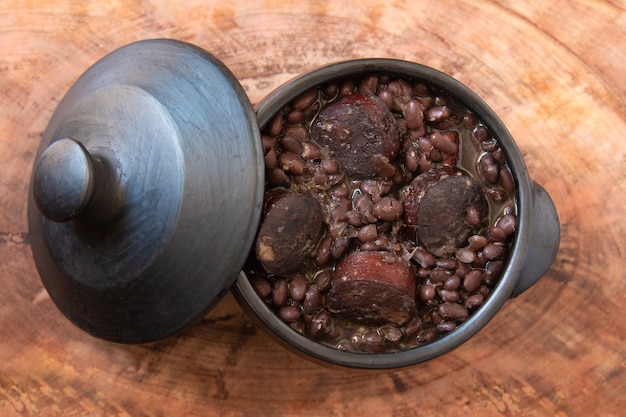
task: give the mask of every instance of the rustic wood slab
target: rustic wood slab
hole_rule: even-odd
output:
[[[626,202],[626,4],[620,0],[556,0],[548,2],[438,1],[242,1],[10,1],[0,5],[0,416],[163,416],[391,415],[396,416],[439,415],[620,416],[626,407],[626,224],[623,213]],[[363,57],[394,57],[424,63],[449,73],[474,89],[496,110],[519,143],[532,178],[544,186],[555,201],[562,224],[562,240],[558,257],[549,273],[526,293],[509,302],[487,327],[456,351],[411,369],[376,376],[325,369],[291,354],[255,328],[229,294],[200,324],[180,336],[149,346],[121,346],[94,339],[73,326],[57,311],[41,284],[32,259],[26,217],[29,176],[42,132],[61,97],[86,68],[113,49],[137,39],[170,37],[192,42],[210,51],[231,68],[255,103],[283,82],[300,73],[334,61]]]

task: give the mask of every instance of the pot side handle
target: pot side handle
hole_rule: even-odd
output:
[[[511,296],[512,298],[521,294],[537,282],[548,270],[552,264],[558,251],[560,240],[560,225],[557,210],[552,200],[544,188],[533,181],[532,183],[533,199],[531,214],[530,237],[528,243],[528,248],[525,260],[522,266],[517,286]]]

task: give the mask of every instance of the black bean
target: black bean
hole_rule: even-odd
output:
[[[458,264],[456,270],[454,271],[455,275],[459,276],[460,277],[464,277],[472,268],[469,263],[458,262]]]
[[[331,321],[331,315],[326,310],[322,310],[311,320],[309,327],[309,333],[312,337],[316,338],[322,336],[326,331],[330,325]]]
[[[299,319],[291,323],[289,323],[289,327],[296,331],[296,332],[300,334],[304,334],[305,329],[305,325],[303,320]]]
[[[436,283],[444,283],[452,274],[452,272],[438,267],[433,270],[432,270],[430,274],[430,278],[431,282]]]
[[[274,283],[272,290],[272,301],[275,306],[279,307],[285,305],[287,300],[288,290],[288,285],[287,281],[283,278],[278,278]]]
[[[363,335],[363,341],[367,350],[373,353],[381,353],[386,350],[383,339],[377,332],[373,331],[369,331]]]
[[[355,210],[351,210],[346,213],[346,219],[347,221],[351,226],[358,227],[362,226],[363,224],[360,217],[357,212],[353,211]]]
[[[369,241],[371,242],[366,242],[361,244],[359,248],[362,251],[378,251],[378,247],[374,241]]]
[[[499,177],[499,169],[496,161],[492,153],[485,153],[480,159],[479,165],[480,171],[485,179],[487,181],[492,184],[498,183]]]
[[[497,203],[503,202],[505,199],[506,195],[505,191],[499,188],[495,187],[487,190],[487,194],[489,198],[493,201]]]
[[[448,333],[453,330],[457,327],[456,323],[452,321],[443,321],[435,327],[440,334],[444,334]]]
[[[488,297],[491,291],[487,285],[483,285],[479,288],[478,293],[484,296],[485,298]]]
[[[393,101],[392,108],[397,111],[402,112],[404,105],[410,100],[413,93],[413,88],[409,83],[404,80],[394,80],[388,84],[388,90],[392,93]]]
[[[493,286],[500,278],[504,268],[504,264],[502,260],[498,260],[494,261],[491,261],[486,264],[485,269],[484,279],[484,283],[489,286]]]
[[[262,136],[261,134],[263,149],[264,155],[266,155],[270,150],[275,148],[276,144],[276,143],[275,139],[267,135],[263,134]]]
[[[454,290],[448,290],[444,289],[439,292],[439,296],[441,297],[442,301],[446,301],[455,303],[456,302],[460,299],[460,295],[458,291]]]
[[[340,351],[343,351],[348,352],[353,351],[353,350],[348,340],[342,339],[335,345],[335,348]]]
[[[511,214],[507,214],[499,218],[496,224],[496,226],[502,229],[506,235],[510,235],[514,233],[516,229],[517,225],[517,220],[516,216]]]
[[[383,325],[378,329],[378,333],[386,340],[392,342],[397,342],[402,338],[403,334],[401,330],[396,327],[392,325]]]
[[[354,209],[359,215],[363,223],[374,223],[378,220],[374,214],[374,204],[370,197],[364,194],[359,194],[353,202]]]
[[[296,321],[299,317],[301,313],[299,309],[297,307],[291,306],[285,306],[280,309],[278,313],[281,319],[286,322],[289,323]]]
[[[388,89],[384,89],[379,92],[378,97],[386,104],[389,109],[393,106],[393,94]]]
[[[432,149],[428,156],[431,160],[432,161],[437,163],[442,161],[443,157],[441,153],[438,149]]]
[[[435,104],[441,106],[450,104],[450,100],[449,97],[443,94],[435,96]]]
[[[471,250],[477,251],[481,250],[487,245],[488,241],[489,240],[485,237],[480,235],[473,235],[468,238],[468,244],[469,242],[468,248],[473,249]]]
[[[420,173],[424,173],[428,171],[432,168],[432,162],[427,158],[425,154],[421,154],[419,163],[418,172]]]
[[[461,284],[461,279],[457,275],[453,275],[447,279],[444,284],[444,288],[445,290],[454,291],[458,289]]]
[[[373,206],[372,211],[375,217],[381,220],[386,221],[394,221],[400,219],[403,213],[403,206],[402,202],[391,197],[384,197]]]
[[[436,340],[438,336],[435,330],[436,329],[428,328],[430,329],[426,329],[419,334],[416,341],[419,345],[426,344],[430,343]]]
[[[483,304],[485,300],[485,296],[483,294],[477,293],[471,295],[467,297],[464,304],[465,308],[470,309],[470,310],[475,309],[479,307]]]
[[[499,145],[496,139],[492,138],[484,140],[483,139],[480,143],[480,149],[485,152],[493,152],[497,150]]]
[[[469,264],[475,261],[477,257],[477,256],[476,252],[468,248],[461,248],[456,251],[455,255],[458,260],[463,263]]]
[[[318,145],[312,142],[308,141],[302,141],[302,151],[301,155],[304,159],[311,160],[315,160],[320,159],[321,155],[321,151]]]
[[[514,215],[516,214],[516,210],[514,205],[512,204],[507,204],[503,209],[503,215]]]
[[[296,124],[301,123],[304,121],[305,115],[303,111],[301,110],[292,110],[286,115],[285,116],[285,121],[290,124]]]
[[[289,293],[291,297],[294,301],[303,301],[307,288],[307,280],[302,274],[298,274],[293,277],[289,283]]]
[[[465,291],[469,292],[473,292],[477,290],[483,282],[483,271],[478,269],[474,269],[466,274],[463,280],[463,287]]]
[[[421,280],[427,280],[430,274],[430,270],[422,267],[423,268],[418,268],[416,275],[417,278]]]
[[[282,149],[297,155],[301,155],[303,152],[303,147],[302,142],[298,139],[292,136],[287,135],[282,137],[279,141],[279,143]]]
[[[364,243],[366,242],[370,242],[374,241],[378,237],[378,233],[376,229],[376,225],[374,224],[369,224],[360,228],[360,229],[357,235],[358,240]]]
[[[447,132],[436,131],[429,136],[430,141],[433,145],[438,150],[447,154],[456,154],[458,150],[458,139],[453,131]]]
[[[333,241],[330,237],[326,236],[321,240],[317,250],[317,254],[315,259],[315,263],[318,267],[322,267],[326,265],[329,261],[331,256],[332,246]]]
[[[417,147],[412,144],[405,150],[405,165],[408,171],[413,172],[417,172],[419,165],[419,155]]]
[[[463,123],[466,128],[473,128],[479,123],[479,119],[478,118],[474,113],[468,111],[463,114]]]
[[[487,237],[493,242],[505,242],[507,238],[507,234],[501,227],[497,226],[488,229],[487,233]]]
[[[487,245],[486,245],[482,252],[486,259],[490,261],[500,258],[503,254],[504,253],[502,245],[499,245],[491,243]]]
[[[331,202],[330,220],[333,222],[343,222],[347,221],[347,214],[350,210],[352,205],[352,201],[346,198],[341,198],[332,203]]]
[[[332,249],[331,250],[331,254],[332,258],[336,260],[339,259],[346,253],[349,246],[349,240],[344,237],[339,237],[333,241]]]
[[[351,94],[355,91],[355,88],[354,81],[350,79],[347,79],[342,82],[339,88],[339,95],[341,96],[345,96]]]
[[[271,188],[278,187],[289,187],[292,183],[291,177],[281,169],[277,167],[270,168],[269,167],[265,169],[265,177],[268,183]]]
[[[303,303],[303,312],[307,314],[314,314],[321,305],[321,295],[319,289],[316,284],[312,284],[306,291]]]
[[[445,302],[440,304],[438,308],[438,313],[442,316],[444,320],[452,320],[457,322],[461,322],[468,318],[469,314],[467,310],[463,305],[452,302]]]
[[[512,174],[509,168],[505,166],[500,168],[500,179],[499,184],[509,195],[513,195],[516,189],[515,182],[513,178]]]
[[[457,261],[455,259],[443,257],[436,260],[436,266],[437,266],[444,269],[452,271],[456,269],[457,265]]]
[[[417,296],[420,301],[424,302],[428,302],[433,300],[436,294],[435,286],[434,288],[431,284],[424,284],[419,287]]]
[[[272,118],[267,128],[267,134],[270,136],[274,137],[280,134],[282,130],[284,122],[283,115],[280,113],[277,114]]]
[[[370,180],[366,179],[361,181],[360,187],[361,191],[369,195],[373,200],[375,202],[379,201],[379,197],[384,196],[390,192],[393,185],[387,181],[374,180]]]
[[[295,175],[302,175],[304,172],[305,166],[304,162],[300,156],[296,154],[289,152],[282,152],[278,157],[278,164],[280,168],[289,173]]]
[[[266,169],[276,168],[278,164],[278,155],[275,149],[273,148],[272,148],[265,154],[264,159],[264,164]]]
[[[413,259],[418,262],[420,266],[424,268],[428,268],[433,266],[436,264],[436,260],[434,256],[429,252],[422,249],[418,249],[414,251],[412,258]]]
[[[480,126],[476,126],[472,134],[475,139],[479,142],[485,141],[491,139],[491,134],[489,130],[486,126],[482,125],[478,125]]]
[[[375,75],[369,75],[362,78],[359,87],[359,92],[364,93],[369,93],[373,94],[377,92],[376,91],[378,86],[378,77]]]
[[[415,93],[418,97],[430,97],[432,93],[430,87],[424,83],[417,81],[419,82],[415,82],[413,86]]]
[[[346,198],[350,196],[350,191],[346,185],[345,183],[342,183],[331,189],[329,193],[333,197],[338,199],[341,198]]]
[[[404,336],[410,336],[420,331],[422,327],[422,324],[419,318],[416,318],[410,322],[406,325],[405,326],[402,331]]]
[[[484,268],[487,262],[487,260],[483,254],[481,250],[480,252],[477,253],[477,260],[472,263],[472,267],[477,268]]]
[[[408,101],[405,105],[403,111],[406,122],[407,128],[412,129],[417,129],[421,127],[423,123],[424,116],[419,102],[413,99]]]
[[[435,106],[428,109],[425,113],[425,120],[432,123],[439,122],[443,121],[450,116],[451,112],[450,108],[444,105]]]
[[[315,277],[315,283],[320,291],[323,292],[327,292],[330,288],[332,281],[332,272],[329,270],[324,270]]]
[[[304,126],[300,125],[294,125],[287,127],[285,130],[285,134],[288,135],[293,136],[298,139],[302,141],[306,140],[308,137],[308,131]]]
[[[505,156],[503,150],[500,148],[499,148],[493,151],[493,153],[494,159],[500,164],[504,163],[505,161]]]
[[[251,283],[256,293],[262,298],[268,297],[272,291],[272,286],[268,280],[264,277],[257,274],[251,274],[249,277]]]
[[[429,108],[435,105],[435,100],[433,97],[429,96],[418,96],[417,99],[421,104],[423,108]]]
[[[331,222],[328,226],[328,236],[332,238],[332,239],[343,238],[347,236],[348,226],[347,222],[343,221],[338,221],[336,222]]]
[[[336,97],[338,93],[338,88],[337,84],[333,83],[330,83],[326,85],[322,91],[324,97],[328,99],[332,99]]]
[[[334,175],[339,173],[340,169],[339,163],[335,160],[333,159],[327,158],[322,160],[320,165],[322,169],[325,173],[330,175]]]
[[[430,140],[428,138],[424,137],[420,137],[417,142],[418,147],[419,151],[420,151],[425,154],[429,154],[434,148],[434,146]]]
[[[479,212],[477,208],[473,206],[469,206],[466,210],[466,217],[467,223],[471,226],[478,226],[482,221],[482,219]]]
[[[388,248],[389,244],[389,239],[385,236],[379,236],[374,242],[378,250],[385,250]]]
[[[318,93],[316,88],[312,88],[302,93],[295,99],[292,102],[293,108],[303,110],[310,106],[318,97]]]

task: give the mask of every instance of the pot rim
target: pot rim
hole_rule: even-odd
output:
[[[452,350],[467,340],[485,326],[511,296],[518,283],[530,236],[532,195],[531,182],[522,155],[513,138],[501,120],[483,99],[463,83],[440,71],[422,64],[402,60],[382,58],[366,58],[339,62],[321,67],[291,80],[277,88],[262,100],[256,107],[258,123],[261,130],[282,107],[298,95],[309,89],[328,81],[370,72],[378,73],[382,72],[405,78],[423,81],[448,93],[476,115],[488,127],[499,142],[517,185],[516,192],[518,227],[512,243],[511,255],[498,283],[483,305],[453,331],[430,344],[393,353],[372,354],[356,352],[344,352],[324,345],[294,331],[263,303],[254,290],[245,273],[241,272],[233,288],[236,298],[253,319],[269,330],[278,341],[289,349],[304,354],[314,362],[346,368],[373,370],[395,369],[414,365],[434,358]]]

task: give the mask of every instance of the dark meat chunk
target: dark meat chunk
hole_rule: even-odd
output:
[[[419,175],[406,187],[402,190],[402,199],[404,210],[403,218],[405,231],[408,237],[415,242],[418,242],[417,232],[420,203],[427,191],[441,179],[452,176],[459,176],[463,175],[462,171],[453,167],[443,166],[443,167],[432,169]]]
[[[415,301],[415,269],[404,259],[388,252],[355,252],[346,257],[337,267],[334,274],[332,287],[328,295],[328,305],[329,311],[348,320],[356,322],[379,325],[388,323],[401,325],[416,317],[417,313]]]
[[[483,224],[488,212],[488,204],[480,184],[472,178],[453,168],[439,168],[418,176],[404,192],[405,226],[410,238],[423,244],[426,249],[437,256],[449,255],[466,243],[469,236],[477,232]]]
[[[303,194],[293,194],[275,191],[266,193],[264,216],[257,238],[255,248],[257,258],[268,273],[273,274],[287,276],[304,270],[310,263],[312,254],[316,248],[323,232],[323,217],[320,204],[313,197]]]
[[[355,178],[369,178],[393,175],[394,170],[391,164],[395,159],[400,149],[400,136],[398,127],[394,117],[381,99],[371,94],[354,93],[346,96],[323,109],[311,126],[311,138],[323,147],[328,147],[331,156],[339,160],[348,176]]]

